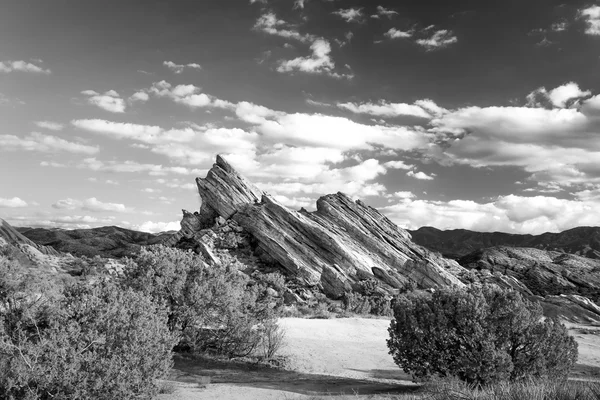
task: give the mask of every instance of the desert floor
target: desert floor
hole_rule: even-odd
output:
[[[386,343],[389,320],[357,318],[339,319],[308,319],[286,318],[279,322],[286,331],[286,343],[281,353],[289,358],[288,370],[284,371],[245,364],[227,363],[212,360],[177,357],[174,368],[167,384],[173,393],[160,395],[160,400],[246,399],[305,399],[320,395],[370,395],[380,393],[407,393],[418,387],[394,363],[387,351]],[[570,324],[570,331],[579,343],[579,362],[573,373],[573,379],[591,379],[600,378],[600,328]]]

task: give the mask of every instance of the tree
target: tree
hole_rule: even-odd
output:
[[[228,356],[245,356],[251,354],[257,347],[261,340],[260,336],[268,324],[275,324],[275,316],[272,298],[268,294],[265,287],[249,279],[235,262],[231,261],[208,266],[196,253],[160,246],[154,246],[150,248],[142,248],[136,261],[130,260],[125,269],[124,284],[152,297],[157,301],[164,302],[169,308],[169,327],[175,332],[180,332],[183,337],[179,347],[201,352],[210,351]]]
[[[152,302],[151,298],[130,289],[124,291],[111,283],[104,282],[94,285],[77,285],[66,288],[62,300],[32,308],[31,302],[36,300],[24,298],[11,308],[0,312],[0,399],[145,399],[152,398],[157,392],[156,380],[165,376],[172,364],[171,350],[178,339],[167,327],[165,308]]]
[[[395,361],[404,371],[422,379],[435,375],[443,377],[454,376],[469,383],[484,384],[505,380],[517,380],[531,378],[565,379],[577,358],[577,342],[568,335],[565,327],[557,321],[550,319],[543,320],[540,304],[523,299],[516,291],[505,291],[495,286],[487,285],[483,286],[473,285],[466,289],[456,288],[437,289],[433,294],[425,292],[416,292],[400,296],[395,302],[394,316],[389,329],[388,348]]]

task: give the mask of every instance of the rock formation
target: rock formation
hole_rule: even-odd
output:
[[[51,247],[38,244],[26,237],[20,233],[3,219],[0,219],[0,240],[8,244],[25,249],[32,249],[44,255],[56,256],[60,256],[60,252]]]
[[[359,289],[361,281],[375,280],[386,293],[393,293],[411,284],[426,288],[448,285],[463,285],[454,275],[464,270],[454,261],[446,259],[413,243],[409,234],[376,210],[341,193],[324,196],[317,201],[317,212],[290,210],[269,195],[263,192],[240,174],[222,157],[217,156],[216,162],[205,178],[196,179],[202,203],[200,211],[193,214],[185,211],[181,230],[165,244],[191,244],[210,261],[219,262],[212,248],[215,241],[207,231],[216,226],[230,232],[240,240],[250,240],[254,245],[254,253],[265,263],[279,268],[300,285],[319,289],[332,298],[340,298],[347,292]]]

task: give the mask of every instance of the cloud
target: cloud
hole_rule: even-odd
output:
[[[73,210],[82,206],[82,202],[71,198],[70,198],[59,200],[51,206],[56,209],[64,209]]]
[[[41,128],[55,131],[59,131],[63,129],[64,128],[64,124],[48,121],[36,121],[35,124],[36,125]]]
[[[82,204],[82,209],[87,211],[98,212],[103,212],[107,211],[112,212],[118,212],[120,213],[132,211],[132,209],[125,206],[125,205],[117,203],[105,203],[100,201],[94,197],[84,200]]]
[[[89,96],[87,100],[89,104],[91,104],[101,108],[107,111],[115,113],[121,113],[125,112],[126,107],[125,102],[119,95],[116,91],[112,90],[107,91],[102,95],[92,90],[85,90],[80,93]]]
[[[163,80],[159,82],[155,82],[149,91],[153,94],[159,97],[167,97],[177,103],[186,105],[191,108],[214,108],[231,109],[235,106],[230,102],[219,99],[213,96],[202,93],[200,88],[190,84],[186,85],[178,85],[174,87],[169,83]]]
[[[420,180],[434,180],[434,178],[433,173],[431,176],[421,172],[408,171],[406,175],[413,178]]]
[[[400,191],[393,193],[392,197],[403,199],[411,199],[415,197],[416,197],[412,192],[408,191]]]
[[[26,202],[18,197],[15,197],[11,198],[0,198],[0,208],[18,208],[27,207],[28,205]]]
[[[3,73],[8,73],[16,71],[21,72],[33,73],[42,74],[51,74],[51,69],[45,69],[34,64],[30,63],[21,60],[19,61],[8,61],[0,62],[0,73],[5,72]]]
[[[34,132],[23,138],[12,135],[0,135],[0,150],[13,151],[19,150],[43,152],[46,153],[62,151],[78,154],[84,154],[91,155],[99,152],[99,148],[94,146],[90,146],[67,141],[63,139],[53,136]]]
[[[405,162],[401,161],[389,161],[384,164],[385,167],[393,169],[400,169],[409,170],[415,167],[413,166],[415,165],[406,164]]]
[[[154,176],[164,176],[169,174],[188,175],[186,176],[194,175],[199,176],[208,171],[204,169],[193,169],[177,166],[165,166],[158,164],[146,164],[128,160],[123,162],[98,160],[95,158],[86,158],[76,165],[77,168],[88,169],[94,171],[121,173],[140,173],[144,172]]]
[[[594,5],[587,8],[579,10],[579,16],[586,21],[586,28],[585,33],[589,35],[600,35],[600,6]]]
[[[44,227],[49,228],[78,229],[87,229],[104,224],[114,224],[114,216],[102,217],[97,217],[73,215],[65,216],[50,216],[46,215],[41,217],[37,215],[33,217],[25,216],[8,217],[7,220],[14,226]]]
[[[139,91],[130,96],[129,100],[131,103],[136,102],[145,102],[149,100],[149,94],[143,91]]]
[[[547,92],[547,108],[535,107],[467,107],[450,111],[430,121],[432,131],[441,136],[446,135],[445,148],[438,148],[439,153],[432,155],[443,164],[461,163],[477,167],[500,166],[517,166],[530,173],[530,179],[542,184],[552,184],[556,187],[565,187],[600,182],[600,167],[597,161],[600,157],[600,143],[595,132],[599,129],[600,102],[596,96],[577,102],[579,108],[561,108],[569,104],[573,96],[588,95],[573,84],[568,84]]]
[[[378,18],[381,16],[385,16],[389,18],[394,17],[392,16],[398,15],[398,12],[390,9],[386,9],[385,7],[381,6],[377,6],[377,13],[371,16],[373,18]]]
[[[339,16],[347,22],[361,22],[363,18],[363,15],[362,8],[351,8],[347,9],[341,9],[332,13],[335,15]]]
[[[296,9],[304,9],[306,0],[295,0],[293,8]]]
[[[448,202],[405,199],[394,205],[381,209],[387,216],[401,226],[411,229],[416,229],[422,226],[432,226],[442,229],[468,229],[487,232],[500,231],[507,232],[537,234],[545,232],[557,232],[579,226],[595,226],[600,225],[600,203],[596,200],[572,200],[541,196],[529,197],[513,195],[501,196],[489,203],[482,203],[466,200],[453,200]]]
[[[417,39],[416,43],[426,48],[427,52],[444,48],[459,41],[456,36],[454,36],[453,32],[448,30],[438,30],[432,34],[429,38],[423,39]]]
[[[188,68],[200,70],[202,69],[201,65],[195,63],[181,64],[177,64],[171,61],[164,61],[163,64],[165,66],[176,74],[180,74],[185,70],[183,69]]]
[[[296,30],[290,28],[288,23],[283,20],[277,18],[273,12],[269,12],[260,16],[257,20],[253,28],[258,31],[261,31],[268,34],[282,37],[288,39],[293,39],[302,42],[312,42],[317,38],[313,35],[300,33]]]
[[[413,33],[412,31],[401,31],[395,28],[391,28],[383,35],[391,39],[403,38],[407,38],[412,37]]]
[[[359,114],[367,114],[375,116],[384,117],[412,116],[416,117],[429,119],[436,115],[440,114],[445,111],[436,105],[432,100],[421,100],[420,103],[416,101],[414,105],[403,103],[388,103],[384,101],[380,101],[378,104],[370,103],[357,104],[355,103],[338,103],[337,107]]]
[[[158,233],[170,231],[179,231],[181,228],[179,221],[165,222],[159,222],[147,221],[139,225],[134,228],[139,231],[151,233]]]
[[[320,74],[330,76],[336,78],[345,78],[350,79],[354,76],[351,74],[341,74],[334,71],[335,65],[330,56],[331,48],[329,41],[322,39],[316,39],[310,47],[312,55],[308,57],[300,57],[290,60],[286,60],[280,61],[277,71],[283,73],[287,73],[297,71],[313,74]]]

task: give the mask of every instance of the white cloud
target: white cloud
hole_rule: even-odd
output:
[[[273,12],[269,12],[260,16],[257,20],[254,26],[254,29],[268,34],[282,37],[288,39],[293,39],[302,42],[312,42],[317,38],[313,35],[309,34],[302,34],[296,30],[290,28],[289,24],[283,20],[277,18]],[[303,9],[303,2],[302,7]]]
[[[395,169],[401,169],[408,170],[412,169],[415,165],[406,164],[405,162],[401,161],[389,161],[385,163],[384,162],[384,166],[388,168]]]
[[[36,125],[41,128],[55,131],[59,131],[63,129],[64,125],[63,124],[50,121],[36,121],[35,124]]]
[[[179,231],[181,228],[179,221],[165,222],[160,222],[146,221],[140,225],[135,227],[136,230],[144,232],[153,233],[157,233],[171,231]]]
[[[82,209],[85,210],[95,212],[102,212],[106,211],[113,212],[119,212],[119,213],[132,211],[132,209],[125,206],[125,205],[117,203],[106,203],[99,201],[97,198],[94,197],[84,200],[82,204]]]
[[[406,175],[413,178],[420,180],[433,180],[434,178],[434,176],[432,175],[428,175],[422,172],[420,172],[409,171]]]
[[[393,197],[401,199],[411,199],[415,197],[416,197],[412,192],[408,191],[400,191],[393,193]]]
[[[579,11],[580,17],[584,19],[587,25],[585,33],[589,35],[600,35],[600,6],[594,5],[587,8],[583,9]]]
[[[45,69],[34,64],[30,63],[21,60],[19,61],[8,61],[0,62],[0,73],[4,72],[5,73],[9,73],[15,71],[32,73],[43,74],[51,74],[51,69]]]
[[[367,114],[375,116],[385,117],[412,116],[429,119],[433,117],[435,114],[429,112],[432,111],[442,112],[442,109],[438,107],[430,100],[423,100],[423,102],[431,102],[427,106],[427,108],[417,104],[395,103],[389,103],[382,101],[376,104],[372,103],[365,103],[361,104],[351,103],[338,103],[337,107],[356,113]]]
[[[487,203],[480,203],[464,200],[454,200],[446,202],[405,199],[395,205],[383,208],[382,211],[395,222],[404,227],[414,229],[424,226],[432,226],[442,229],[468,229],[479,231],[491,232],[496,231],[537,234],[545,232],[558,232],[578,226],[595,226],[600,225],[600,203],[596,200],[571,200],[540,196],[532,197],[525,197],[513,195],[499,196],[495,201]]]
[[[195,63],[181,64],[177,64],[171,61],[164,61],[163,64],[165,66],[176,74],[180,74],[185,70],[183,69],[188,68],[200,70],[202,69],[201,65]]]
[[[115,218],[111,216],[107,217],[97,217],[73,215],[65,216],[49,216],[47,215],[42,217],[38,216],[33,217],[27,216],[8,217],[7,220],[14,226],[44,227],[51,228],[76,229],[87,229],[104,224],[114,224]]]
[[[52,204],[52,207],[56,209],[64,209],[73,210],[82,206],[82,202],[78,200],[70,198],[66,198],[68,199],[62,199],[57,201],[56,203]]]
[[[89,104],[97,106],[107,111],[115,113],[121,113],[125,112],[126,107],[125,102],[119,95],[116,91],[112,90],[107,91],[102,95],[92,90],[85,90],[80,93],[89,96],[87,100]]]
[[[149,96],[146,92],[142,91],[139,91],[130,96],[129,101],[132,102],[145,102],[149,100]]]
[[[438,30],[432,34],[429,38],[423,39],[417,39],[416,43],[426,48],[427,51],[431,51],[444,48],[459,41],[456,36],[454,36],[453,32],[448,30]]]
[[[67,141],[63,139],[53,136],[34,132],[23,138],[12,135],[0,135],[0,149],[7,151],[23,150],[28,151],[35,151],[48,153],[52,152],[63,151],[72,153],[92,155],[99,152],[99,148],[95,147]]]
[[[193,169],[176,166],[165,166],[158,164],[146,164],[128,160],[123,162],[111,161],[102,161],[95,158],[86,158],[76,165],[77,168],[88,169],[94,171],[121,173],[125,172],[130,173],[147,173],[154,176],[162,176],[170,174],[187,175],[187,176],[194,175],[199,176],[206,173],[207,169]]]
[[[296,9],[304,9],[306,0],[295,0],[293,8]]]
[[[321,38],[314,41],[310,47],[312,55],[308,57],[300,57],[290,60],[286,60],[280,61],[277,71],[282,73],[298,71],[313,74],[322,74],[337,78],[345,78],[350,79],[354,76],[351,74],[341,74],[334,71],[335,65],[330,55],[331,51],[331,44],[326,40]]]
[[[0,208],[18,208],[27,207],[28,205],[26,202],[18,197],[15,197],[11,198],[0,198]]]
[[[551,90],[548,92],[548,96],[553,105],[563,108],[566,107],[568,101],[570,100],[582,98],[591,95],[591,91],[582,91],[577,84],[573,82],[570,82]]]
[[[363,18],[363,15],[362,8],[351,8],[347,9],[341,9],[332,13],[335,15],[339,16],[347,22],[361,22]]]
[[[402,31],[395,28],[391,28],[383,35],[391,39],[403,38],[407,38],[412,37],[413,33],[412,31]]]
[[[178,85],[174,87],[169,83],[163,80],[159,82],[155,82],[150,90],[151,93],[159,97],[165,97],[169,98],[175,102],[193,108],[204,108],[209,107],[214,108],[231,109],[235,106],[230,102],[219,99],[213,96],[202,93],[200,88],[190,84],[188,85]]]
[[[371,17],[374,18],[378,18],[381,16],[386,16],[389,18],[394,17],[392,16],[398,15],[398,12],[390,9],[386,9],[385,7],[381,6],[377,6],[377,14],[372,15]]]

